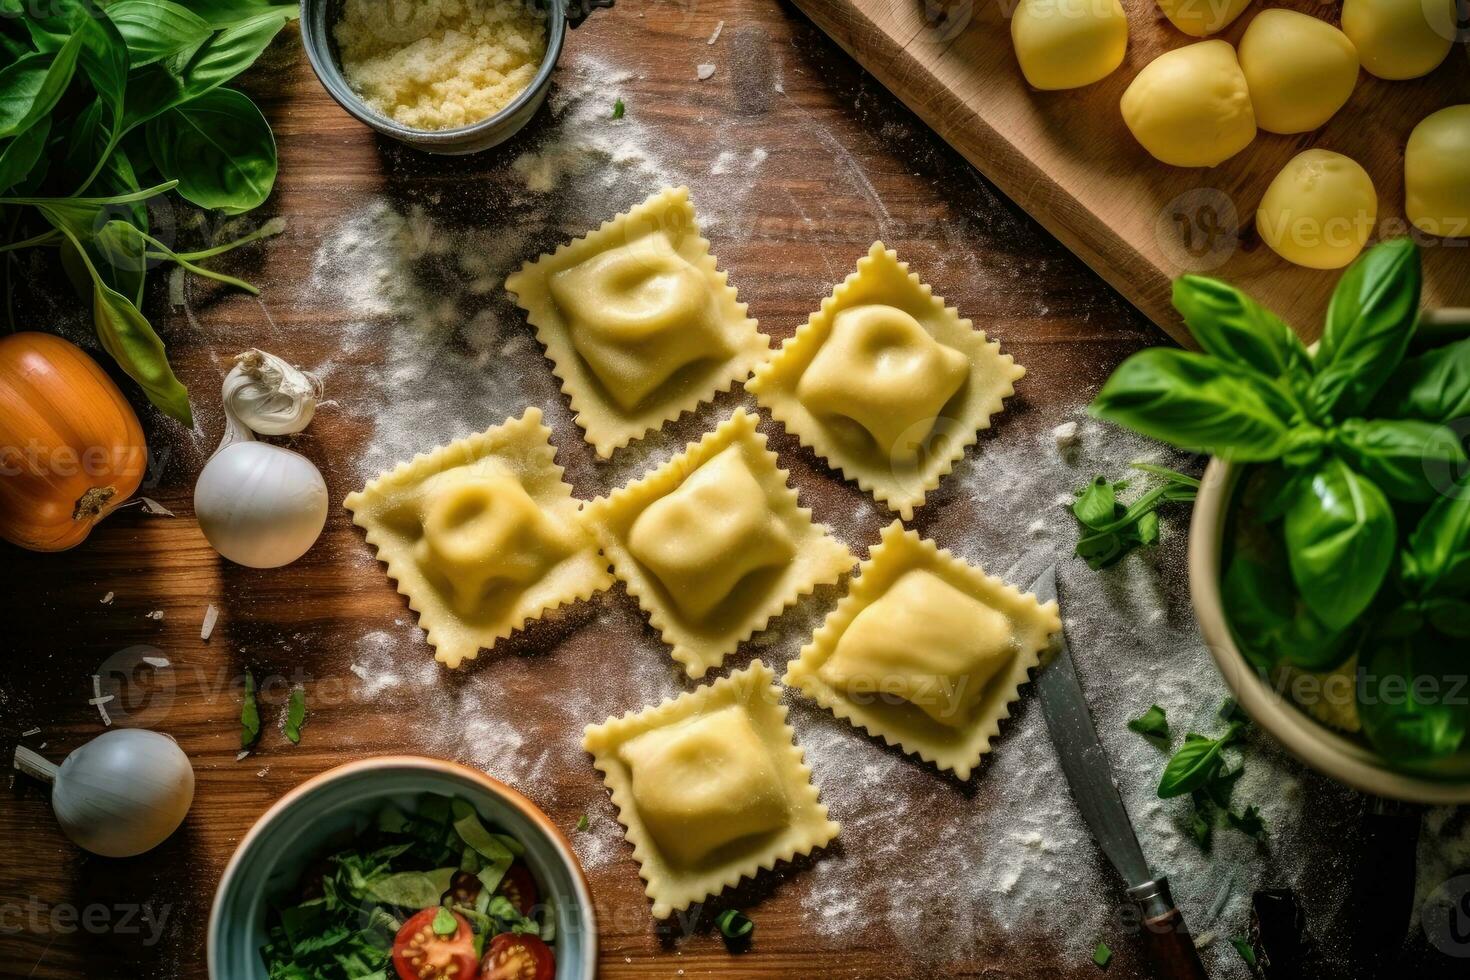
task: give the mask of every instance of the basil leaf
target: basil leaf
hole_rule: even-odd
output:
[[[286,22],[286,18],[274,11],[268,10],[219,31],[206,41],[177,73],[182,82],[181,102],[196,98],[229,81],[253,64]]]
[[[88,16],[83,18],[76,35],[81,41],[79,60],[83,70],[110,116],[113,132],[117,132],[124,111],[125,95],[130,64],[126,42],[115,25],[107,16]]]
[[[1445,635],[1459,639],[1470,638],[1470,602],[1463,599],[1446,597],[1436,597],[1428,600],[1424,605],[1424,611],[1428,621],[1434,628]]]
[[[95,234],[89,250],[96,267],[106,283],[125,296],[136,306],[140,304],[142,289],[148,268],[147,245],[138,228],[127,220],[115,219],[106,222]]]
[[[1191,733],[1167,763],[1157,791],[1159,798],[1170,798],[1186,794],[1202,788],[1214,777],[1221,763],[1221,754],[1224,748],[1239,732],[1241,726],[1237,724],[1230,727],[1225,735],[1218,739],[1211,739]]]
[[[453,936],[459,929],[459,922],[453,912],[441,905],[437,910],[431,925],[433,932],[437,935],[443,937]]]
[[[82,40],[81,35],[73,35],[53,54],[35,54],[29,55],[0,70],[0,138],[18,135],[51,112],[67,89],[74,74]]]
[[[124,39],[133,67],[140,67],[199,45],[212,34],[213,28],[200,16],[186,7],[168,0],[117,0],[106,8],[107,17],[113,22]]]
[[[1147,737],[1166,739],[1170,738],[1170,733],[1165,710],[1155,703],[1142,715],[1126,722],[1127,727],[1134,732]]]
[[[1467,709],[1466,663],[1461,649],[1431,634],[1421,633],[1411,637],[1382,641],[1369,650],[1360,668],[1358,683],[1358,711],[1365,735],[1377,750],[1393,759],[1421,761],[1454,753],[1464,743],[1470,713]]]
[[[1334,415],[1339,418],[1360,415],[1404,357],[1417,322],[1423,275],[1418,250],[1411,238],[1397,238],[1379,244],[1356,259],[1340,279],[1329,304],[1323,337],[1314,359],[1317,373],[1310,386],[1308,400],[1319,418]]]
[[[1238,646],[1257,669],[1265,671],[1280,665],[1288,665],[1315,672],[1333,669],[1347,660],[1355,649],[1356,633],[1331,629],[1319,620],[1298,597],[1296,587],[1284,570],[1285,558],[1269,565],[1237,553],[1227,567],[1222,583],[1222,602]]]
[[[397,907],[419,909],[439,905],[443,895],[447,892],[456,869],[446,867],[427,872],[409,871],[386,875],[366,882],[365,894],[380,902]]]
[[[1336,447],[1352,467],[1374,482],[1392,498],[1412,502],[1426,502],[1434,498],[1441,488],[1453,486],[1459,470],[1468,459],[1455,432],[1442,425],[1414,419],[1349,419],[1343,423],[1337,435]]]
[[[1269,377],[1278,378],[1311,372],[1311,357],[1297,335],[1278,318],[1234,287],[1213,278],[1185,275],[1173,282],[1173,303],[1202,349],[1208,353],[1241,366],[1255,369]]]
[[[1231,825],[1249,836],[1259,839],[1265,835],[1265,824],[1259,808],[1256,804],[1248,804],[1243,812],[1237,813],[1231,809],[1226,811],[1227,820]]]
[[[1376,595],[1394,559],[1396,547],[1396,522],[1390,505],[1380,488],[1335,457],[1325,457],[1295,485],[1283,526],[1292,576],[1308,608],[1332,631],[1349,627],[1368,607]]]
[[[1425,596],[1458,596],[1470,592],[1470,487],[1458,487],[1449,495],[1440,497],[1423,515],[1409,537],[1402,560],[1401,573],[1406,584],[1417,594]]]
[[[212,29],[221,29],[269,13],[279,17],[284,21],[296,18],[299,13],[299,5],[278,3],[271,0],[180,0],[181,5],[207,22]]]
[[[150,155],[161,173],[177,175],[179,194],[196,205],[230,214],[240,214],[261,205],[271,192],[277,172],[277,151],[270,126],[252,100],[238,91],[220,87],[158,116],[147,124],[146,134]]]
[[[192,426],[192,415],[186,388],[177,378],[168,362],[164,345],[146,318],[130,300],[98,279],[95,286],[93,306],[95,324],[104,349],[117,361],[120,367],[141,386],[151,402],[166,414],[187,426]]]
[[[1374,415],[1395,418],[1414,418],[1447,424],[1470,416],[1470,339],[1465,339],[1430,351],[1402,362],[1394,371],[1376,397],[1370,411]]]
[[[261,724],[256,693],[256,683],[252,673],[247,670],[244,677],[244,690],[240,716],[241,732],[241,750],[249,750],[258,740],[261,729]]]
[[[306,700],[304,688],[298,685],[291,690],[284,727],[284,734],[292,744],[299,744],[301,739],[301,732],[306,719]]]
[[[0,144],[0,193],[22,182],[31,172],[46,147],[52,119],[46,115],[20,134]]]
[[[1098,529],[1112,522],[1116,516],[1116,498],[1113,483],[1103,476],[1099,475],[1084,489],[1072,507],[1073,514],[1081,523],[1090,528]]]
[[[1203,355],[1166,348],[1152,348],[1129,357],[1111,376],[1091,406],[1093,414],[1184,449],[1207,452],[1232,461],[1262,461],[1280,458],[1293,444],[1293,408],[1272,381],[1258,372]]]

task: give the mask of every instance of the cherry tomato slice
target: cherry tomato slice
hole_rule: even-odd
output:
[[[539,901],[539,892],[533,876],[523,862],[517,861],[510,866],[497,889],[497,893],[506,897],[522,916],[529,916]]]
[[[555,972],[555,958],[549,947],[537,937],[530,935],[502,933],[491,940],[480,966],[480,980],[552,980]]]
[[[447,937],[439,935],[433,931],[433,922],[440,909],[432,906],[411,917],[397,933],[392,950],[392,961],[400,980],[476,980],[478,973],[472,929],[466,920],[457,913],[452,913],[456,922],[456,931]]]
[[[459,871],[452,876],[449,894],[453,904],[474,907],[477,898],[484,887],[478,876],[464,871]]]

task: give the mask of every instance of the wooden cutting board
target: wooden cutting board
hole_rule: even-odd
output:
[[[1157,55],[1195,40],[1175,30],[1150,0],[1122,0],[1130,20],[1130,46],[1124,65],[1105,80],[1083,89],[1045,93],[1028,87],[1015,60],[1008,25],[1017,0],[951,0],[947,16],[936,0],[794,0],[803,11],[975,166],[1163,328],[1182,341],[1185,332],[1169,301],[1171,279],[1188,271],[1230,279],[1281,315],[1309,340],[1316,337],[1337,273],[1304,269],[1287,263],[1264,245],[1254,231],[1254,211],[1267,185],[1292,156],[1312,146],[1340,151],[1362,164],[1374,179],[1379,199],[1379,237],[1393,237],[1409,229],[1403,211],[1403,149],[1410,131],[1427,114],[1449,105],[1470,102],[1470,60],[1460,48],[1425,79],[1389,83],[1363,73],[1349,104],[1317,132],[1284,137],[1262,132],[1250,147],[1214,169],[1180,169],[1158,163],[1137,144],[1123,122],[1117,103],[1129,82]],[[1419,238],[1426,258],[1426,306],[1470,306],[1470,239]],[[1336,21],[1338,8],[1310,0],[1289,0],[1279,4]],[[1259,3],[1219,36],[1236,44]]]

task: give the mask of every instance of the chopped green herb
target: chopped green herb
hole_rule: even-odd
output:
[[[1140,717],[1128,721],[1127,726],[1130,730],[1147,737],[1165,740],[1171,738],[1165,710],[1155,703]]]
[[[1086,560],[1090,568],[1097,570],[1113,565],[1136,547],[1152,545],[1159,540],[1158,508],[1161,504],[1193,501],[1200,484],[1198,479],[1163,467],[1134,462],[1131,467],[1163,480],[1126,507],[1117,498],[1129,485],[1127,480],[1110,481],[1101,475],[1095,477],[1089,485],[1079,490],[1071,511],[1085,530],[1076,547],[1076,554]]]
[[[1235,699],[1227,696],[1218,712],[1218,717],[1222,720],[1227,722],[1242,721],[1242,723],[1249,720]]]
[[[1195,801],[1195,809],[1191,812],[1190,823],[1191,833],[1201,850],[1209,850],[1212,838],[1213,826],[1212,818],[1214,811],[1213,805],[1206,798],[1202,800],[1197,795]]]
[[[716,924],[723,936],[730,940],[743,939],[750,936],[754,929],[754,924],[743,912],[733,909],[726,909],[719,914],[716,919]]]
[[[1112,951],[1105,941],[1100,940],[1094,950],[1092,959],[1095,965],[1101,969],[1105,969],[1108,965],[1112,957]]]
[[[624,101],[619,97],[614,101],[612,112],[612,119],[616,120],[624,117],[626,107]]]
[[[301,739],[301,731],[306,719],[306,697],[304,688],[298,685],[291,690],[284,727],[284,732],[288,740],[293,744],[299,744]]]
[[[576,825],[576,830],[579,832],[584,832],[589,829],[590,823],[589,816],[584,813],[580,817]]]
[[[1257,966],[1257,960],[1255,950],[1248,940],[1242,937],[1232,937],[1230,941],[1244,962],[1253,969]]]
[[[249,750],[259,739],[261,728],[256,682],[251,672],[247,670],[244,676],[244,691],[240,716],[241,732],[241,750]]]
[[[1222,764],[1221,753],[1226,746],[1236,738],[1243,727],[1240,723],[1233,723],[1219,739],[1212,739],[1192,733],[1186,736],[1186,741],[1169,760],[1165,768],[1157,793],[1160,798],[1170,798],[1186,794],[1202,788],[1220,773]]]
[[[435,915],[432,925],[432,929],[435,934],[441,936],[451,936],[458,930],[458,922],[450,909],[440,906]]]
[[[1265,825],[1259,809],[1255,804],[1249,804],[1241,814],[1231,810],[1227,812],[1227,819],[1232,826],[1252,837],[1259,839],[1265,835]]]

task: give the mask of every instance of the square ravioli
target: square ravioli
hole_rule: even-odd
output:
[[[586,504],[587,520],[613,565],[614,574],[623,581],[690,677],[698,678],[803,595],[824,584],[833,584],[855,564],[855,557],[803,508],[751,415],[742,409],[685,451],[633,483]]]
[[[757,659],[746,669],[655,706],[586,727],[584,745],[603,774],[653,904],[653,917],[662,919],[763,870],[829,843],[839,833],[839,824],[829,819],[790,727],[773,671]]]
[[[788,668],[782,681],[860,728],[967,780],[999,730],[999,724],[1061,624],[1055,601],[1042,605],[1033,597],[963,561],[894,521],[861,567],[849,591]]]
[[[539,409],[529,407],[523,416],[437,448],[376,477],[343,502],[408,601],[439,660],[453,669],[548,610],[592,595],[612,584],[608,566],[582,522],[580,508],[554,459],[555,451]]]
[[[726,280],[700,231],[686,187],[664,190],[582,238],[528,262],[505,284],[534,326],[588,441],[602,458],[745,378],[769,353],[769,341]]]
[[[745,387],[807,447],[907,521],[989,423],[1026,371],[941,299],[880,242],[875,242],[855,270],[770,360],[759,366]]]

